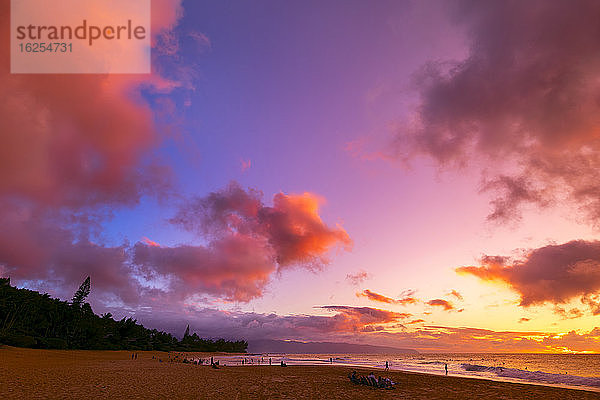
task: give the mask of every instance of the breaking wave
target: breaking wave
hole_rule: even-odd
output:
[[[502,378],[507,378],[518,379],[531,382],[565,385],[587,386],[600,388],[600,377],[587,377],[565,374],[559,374],[543,372],[493,366],[486,366],[464,363],[460,366],[466,371],[471,372],[490,373]]]

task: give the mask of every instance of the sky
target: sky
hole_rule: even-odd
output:
[[[15,284],[68,300],[89,274],[93,286],[89,300],[95,312],[134,317],[143,325],[181,335],[186,327],[204,337],[348,342],[409,348],[427,352],[600,352],[600,118],[600,3],[593,1],[267,1],[207,1],[152,0],[152,74],[11,75],[9,65],[9,2],[1,3],[0,127],[0,274]]]

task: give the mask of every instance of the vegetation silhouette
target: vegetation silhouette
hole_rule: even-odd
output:
[[[126,350],[187,351],[217,352],[246,352],[248,343],[242,340],[236,341],[201,339],[196,333],[189,335],[189,325],[181,341],[172,335],[155,329],[148,329],[130,317],[115,321],[109,312],[100,316],[94,314],[89,303],[83,303],[90,292],[90,277],[87,277],[73,297],[70,303],[27,289],[19,289],[10,285],[10,278],[0,278],[0,343],[20,347],[55,349]]]
[[[91,288],[90,277],[88,276],[80,286],[76,293],[74,295],[72,299],[72,305],[79,308],[89,294]]]

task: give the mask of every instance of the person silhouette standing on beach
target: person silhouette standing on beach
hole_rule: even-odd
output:
[[[389,365],[388,361],[386,361],[385,366],[385,371],[388,371],[389,369]]]
[[[446,362],[445,367],[445,375],[448,375],[448,365]]]

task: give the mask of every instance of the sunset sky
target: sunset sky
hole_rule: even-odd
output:
[[[88,274],[93,286],[89,300],[96,313],[110,312],[117,318],[131,315],[146,326],[182,334],[186,325],[204,337],[351,342],[411,348],[423,351],[600,352],[600,137],[600,3],[596,1],[245,1],[198,1],[152,0],[152,75],[29,75],[9,74],[10,16],[7,0],[1,5],[0,136],[0,276],[10,276],[12,283],[68,300]]]

